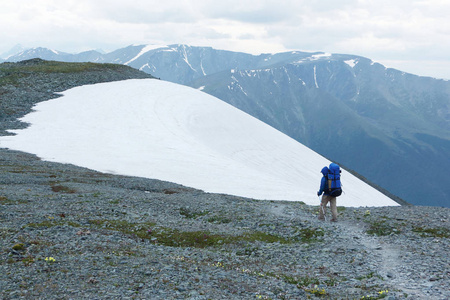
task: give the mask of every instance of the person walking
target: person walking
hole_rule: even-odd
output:
[[[332,213],[332,217],[331,221],[333,222],[337,222],[337,208],[336,197],[331,195],[330,196],[331,190],[328,185],[329,185],[328,175],[330,171],[328,167],[324,166],[326,167],[322,168],[321,172],[323,176],[321,180],[320,189],[317,194],[319,197],[323,194],[320,205],[319,214],[319,220],[325,220],[326,210],[327,204],[330,203],[331,213]]]

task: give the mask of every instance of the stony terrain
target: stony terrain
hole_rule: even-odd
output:
[[[5,299],[304,299],[320,297],[330,299],[450,299],[450,266],[449,262],[450,212],[449,208],[407,206],[378,208],[340,208],[338,223],[324,222],[317,220],[318,206],[309,206],[299,202],[260,201],[227,195],[211,194],[163,181],[99,173],[71,165],[42,161],[34,155],[0,148],[0,298]],[[9,107],[13,107],[13,98],[8,98]],[[25,96],[33,99],[33,91]],[[120,79],[118,73],[110,77]]]
[[[133,78],[154,78],[150,75],[122,65],[83,63],[72,63],[50,62],[39,59],[33,59],[16,63],[0,63],[0,135],[8,134],[4,131],[8,129],[24,128],[25,124],[16,119],[30,112],[34,104],[43,101],[54,98],[59,97],[58,93],[77,86],[96,83],[123,80]]]

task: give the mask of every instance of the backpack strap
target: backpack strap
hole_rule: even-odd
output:
[[[331,192],[332,180],[327,174],[327,181],[328,187],[328,191]]]

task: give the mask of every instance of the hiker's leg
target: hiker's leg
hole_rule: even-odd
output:
[[[324,221],[326,212],[326,207],[328,202],[329,196],[327,195],[323,195],[322,198],[321,203],[319,209],[319,219]]]
[[[319,215],[318,219],[320,220],[324,220],[324,216],[322,206],[323,208],[322,204],[323,206],[322,201],[324,200],[322,200],[319,207]]]
[[[337,214],[338,216],[337,210],[336,197],[334,197],[330,199],[330,205],[332,214],[332,218],[331,221],[337,221]]]

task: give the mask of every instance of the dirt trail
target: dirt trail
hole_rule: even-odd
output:
[[[421,289],[426,283],[414,284],[409,280],[407,270],[411,271],[411,268],[403,268],[402,254],[405,250],[401,249],[401,246],[391,243],[381,237],[369,235],[365,232],[365,227],[362,221],[357,221],[354,219],[342,219],[337,222],[324,222],[318,220],[314,212],[302,210],[294,211],[287,211],[288,206],[280,203],[272,205],[268,212],[282,218],[286,218],[290,221],[297,219],[302,221],[306,219],[316,226],[321,227],[336,233],[336,239],[339,239],[349,247],[353,244],[361,247],[368,257],[368,259],[375,262],[378,267],[377,274],[383,278],[383,281],[407,294],[409,299],[430,299],[430,296],[425,294]],[[330,213],[328,209],[328,221]]]
[[[357,242],[364,247],[365,251],[375,260],[378,262],[378,274],[382,276],[385,281],[391,285],[401,290],[405,293],[409,295],[408,299],[430,299],[428,295],[424,294],[420,288],[420,285],[411,286],[411,283],[408,279],[408,275],[402,268],[402,260],[401,255],[403,251],[400,246],[388,242],[384,239],[374,236],[368,235],[364,232],[364,228],[361,224],[346,220],[334,224],[340,229],[341,238],[346,238],[349,240],[354,240],[354,237],[358,237]]]

